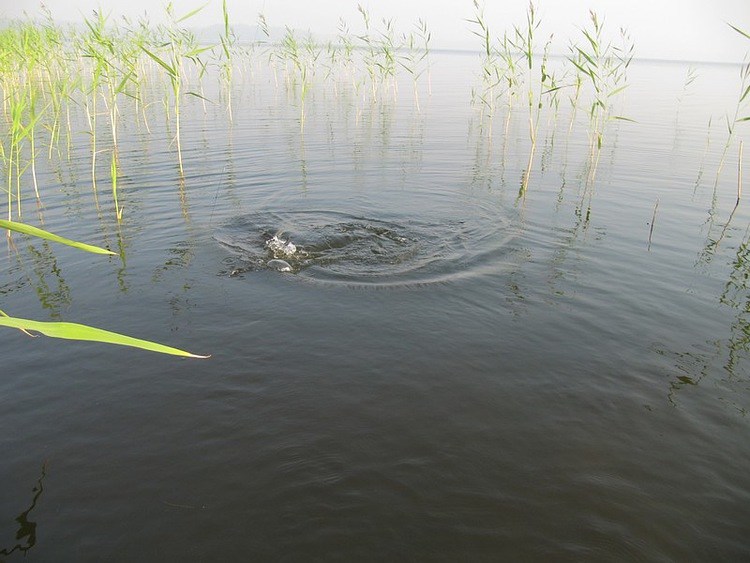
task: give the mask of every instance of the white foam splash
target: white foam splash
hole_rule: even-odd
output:
[[[278,259],[273,259],[268,261],[266,265],[269,269],[275,270],[281,272],[292,272],[292,268],[290,264],[284,260]]]
[[[275,257],[290,257],[297,253],[297,247],[290,241],[286,241],[278,237],[278,235],[275,235],[265,243],[267,248],[272,252]]]

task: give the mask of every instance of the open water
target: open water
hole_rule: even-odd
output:
[[[527,114],[520,103],[506,126],[500,108],[490,135],[470,97],[480,64],[476,55],[443,53],[433,56],[430,95],[423,78],[417,112],[409,81],[375,103],[350,88],[313,87],[305,102],[305,124],[301,132],[299,101],[262,69],[235,75],[232,123],[222,105],[189,98],[182,117],[185,176],[181,181],[164,113],[151,107],[150,134],[135,116],[122,121],[120,194],[124,221],[116,225],[103,162],[96,204],[91,186],[88,142],[81,135],[66,158],[39,165],[44,215],[28,200],[24,219],[68,237],[110,247],[120,256],[106,258],[19,236],[0,258],[0,308],[14,316],[85,323],[209,355],[208,360],[185,360],[113,346],[35,338],[4,328],[0,340],[0,547],[8,561],[631,561],[750,561],[750,292],[749,207],[743,199],[729,222],[736,198],[737,144],[733,142],[717,183],[716,172],[739,89],[738,66],[695,65],[699,79],[682,92],[688,64],[635,61],[617,111],[632,120],[609,123],[594,183],[588,187],[587,107],[573,115],[565,94],[557,117],[545,109],[526,194],[518,196],[529,153]],[[291,271],[278,271],[273,260],[285,260]]]

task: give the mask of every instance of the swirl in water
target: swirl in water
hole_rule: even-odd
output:
[[[339,283],[354,286],[400,286],[451,281],[460,277],[493,274],[504,270],[515,262],[518,248],[514,241],[518,232],[504,216],[487,216],[480,214],[468,220],[448,219],[433,222],[410,220],[403,223],[330,211],[288,211],[282,215],[275,213],[259,213],[237,218],[215,234],[216,238],[236,255],[236,259],[228,259],[233,268],[230,275],[266,269],[281,272],[290,272],[312,281],[333,284]],[[279,224],[286,225],[283,231],[279,229]]]

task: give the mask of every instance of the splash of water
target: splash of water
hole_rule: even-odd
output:
[[[279,237],[279,235],[274,235],[271,239],[267,240],[265,244],[266,248],[273,254],[274,258],[288,258],[294,256],[298,250],[296,246],[289,240],[286,241]]]

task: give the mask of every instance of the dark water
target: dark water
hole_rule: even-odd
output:
[[[526,197],[517,197],[529,151],[525,114],[514,116],[505,135],[502,114],[488,138],[469,99],[476,58],[441,54],[434,61],[431,97],[422,84],[420,113],[414,110],[410,83],[403,83],[398,96],[371,104],[350,91],[314,87],[307,102],[304,134],[300,134],[299,109],[266,72],[236,81],[234,123],[230,124],[222,106],[188,102],[183,137],[186,177],[181,183],[163,116],[153,111],[150,137],[137,121],[125,122],[121,146],[123,223],[117,228],[103,168],[97,210],[89,179],[87,141],[78,139],[69,161],[54,161],[41,169],[45,228],[119,251],[122,257],[107,259],[16,236],[17,251],[4,251],[0,281],[3,311],[21,317],[82,322],[212,355],[211,360],[181,360],[123,348],[28,337],[6,329],[0,341],[4,369],[0,384],[0,547],[11,561],[439,560],[737,561],[750,559],[750,468],[748,350],[750,346],[748,212],[743,200],[727,226],[736,195],[736,144],[714,191],[717,164],[726,138],[721,116],[733,109],[738,83],[736,67],[698,66],[699,79],[678,104],[687,64],[642,62],[634,65],[621,112],[638,123],[614,122],[607,131],[593,191],[585,189],[587,159],[586,114],[544,120]],[[288,254],[267,245],[274,236],[296,249]],[[288,261],[291,273],[267,267],[272,258]],[[39,220],[30,199],[25,218]],[[650,225],[657,198],[659,203],[650,245]]]

